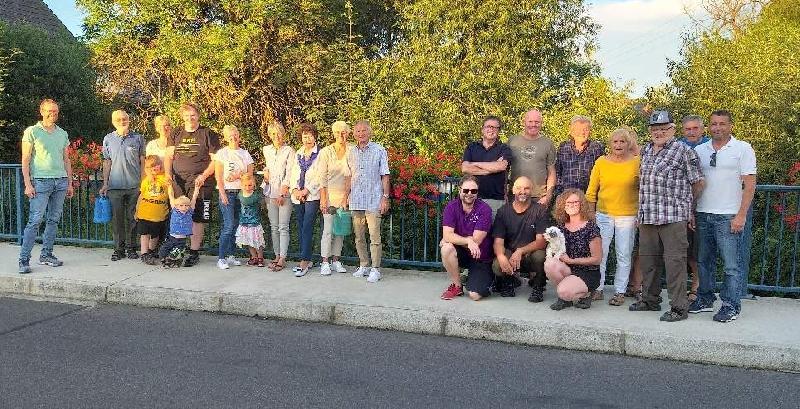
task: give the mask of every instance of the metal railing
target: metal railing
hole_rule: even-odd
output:
[[[785,293],[800,293],[800,284],[797,277],[800,228],[800,203],[800,186],[759,185],[744,234],[742,261],[749,270],[747,289]],[[438,244],[441,238],[441,219],[443,207],[454,194],[453,189],[458,181],[451,178],[439,182],[440,194],[423,207],[410,204],[395,204],[382,223],[383,261],[387,264],[403,268],[432,269],[442,268]],[[98,174],[74,181],[75,195],[66,201],[57,239],[57,243],[102,246],[107,247],[112,245],[110,226],[92,223],[93,200],[100,185]],[[21,241],[24,224],[27,220],[28,202],[23,193],[23,185],[20,164],[0,164],[0,239]],[[205,244],[208,251],[216,252],[220,216],[216,214],[207,229]],[[352,240],[346,240],[342,258],[353,260],[356,253]],[[318,256],[322,220],[319,216],[314,241]],[[296,235],[292,235],[291,249],[297,249]],[[608,274],[606,282],[613,282],[613,274]]]

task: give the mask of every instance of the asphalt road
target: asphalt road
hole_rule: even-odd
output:
[[[500,343],[213,314],[104,305],[85,306],[0,298],[0,408],[145,408],[168,407],[193,408],[402,408],[714,408],[797,408],[800,403],[800,375],[510,345]]]

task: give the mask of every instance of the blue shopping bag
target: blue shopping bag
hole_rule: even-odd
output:
[[[107,196],[98,196],[95,201],[94,208],[94,212],[93,219],[94,223],[101,224],[109,223],[111,221],[112,213],[112,209],[110,201]]]

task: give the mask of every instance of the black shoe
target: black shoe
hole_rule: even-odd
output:
[[[652,306],[643,301],[639,301],[635,303],[634,303],[629,306],[629,311],[660,311],[661,309],[660,303]]]
[[[590,293],[589,295],[578,300],[574,305],[576,308],[583,309],[589,309],[591,306],[592,298],[592,294]]]
[[[673,308],[666,312],[660,317],[660,321],[669,322],[674,322],[684,320],[688,318],[688,313],[684,310],[680,310]]]
[[[117,261],[126,258],[126,255],[124,250],[115,250],[111,257],[112,262],[113,261]]]
[[[511,277],[510,281],[513,283],[513,287],[516,288],[520,287],[522,284],[522,282],[520,278],[516,276],[511,276]]]
[[[190,250],[188,254],[184,260],[183,265],[185,267],[191,267],[199,263],[199,253],[198,251]]]
[[[128,249],[126,253],[128,259],[137,259],[140,257],[135,249]]]
[[[538,303],[543,301],[543,288],[539,287],[533,287],[529,296],[528,301],[534,303]]]
[[[149,252],[144,254],[141,257],[141,261],[146,264],[151,265],[156,265],[159,261],[157,254]]]
[[[573,306],[573,302],[571,301],[566,301],[559,298],[554,303],[550,305],[551,310],[559,311],[565,308]]]

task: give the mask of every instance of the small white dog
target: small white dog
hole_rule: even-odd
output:
[[[553,258],[558,259],[566,252],[565,238],[563,232],[558,227],[552,226],[545,229],[544,237],[548,244],[546,250],[546,258],[549,259]]]

